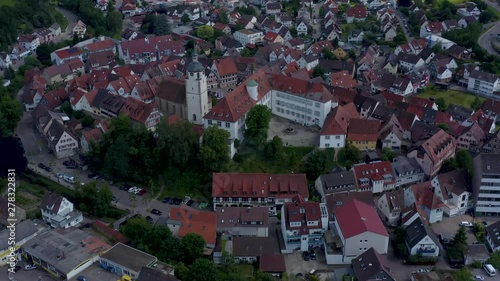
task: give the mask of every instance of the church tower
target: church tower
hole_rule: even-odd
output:
[[[207,79],[203,65],[198,60],[198,56],[195,45],[192,57],[192,61],[187,68],[186,89],[187,117],[189,121],[195,124],[203,125],[203,117],[207,114],[211,107],[209,102],[207,88]]]

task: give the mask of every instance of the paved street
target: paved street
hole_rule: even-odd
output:
[[[500,34],[500,21],[494,24],[491,28],[486,31],[480,36],[478,40],[478,44],[486,50],[489,54],[494,55],[498,55],[498,54],[493,48],[491,44],[491,42],[497,40],[496,37],[497,34]]]
[[[78,21],[78,19],[77,15],[76,15],[70,11],[60,7],[56,7],[56,10],[60,12],[68,21],[68,25],[66,29],[67,30],[61,30],[61,34],[60,37],[62,40],[67,39],[71,39],[73,35],[69,30],[70,25]],[[119,0],[120,2],[122,1],[120,0]]]
[[[268,139],[271,139],[275,136],[279,136],[283,141],[286,146],[317,146],[319,143],[319,130],[315,129],[315,127],[305,127],[297,123],[292,122],[286,119],[275,116],[273,116],[270,123],[268,135]],[[284,130],[291,127],[292,131],[288,132]]]
[[[407,19],[406,19],[402,13],[397,10],[394,9],[393,6],[390,6],[390,10],[391,9],[395,10],[396,13],[395,14],[397,19],[399,23],[400,28],[402,29],[406,38],[407,42],[410,42],[414,40],[409,31],[405,25]]]

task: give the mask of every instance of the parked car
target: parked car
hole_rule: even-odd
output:
[[[153,224],[154,223],[154,219],[150,216],[147,216],[146,219],[150,224]]]
[[[103,176],[99,173],[95,173],[94,177],[91,177],[96,180],[103,178]]]
[[[20,270],[21,268],[21,266],[17,265],[14,267],[14,272],[16,272]]]
[[[473,227],[473,224],[471,222],[463,221],[459,223],[460,226],[469,227]]]
[[[485,280],[483,276],[477,275],[472,278],[475,280],[480,280],[481,281]]]
[[[90,179],[94,178],[97,174],[98,173],[91,173],[89,174],[88,175],[89,180]]]
[[[34,264],[27,264],[25,267],[25,269],[26,271],[35,269],[38,267]]]
[[[174,204],[176,205],[180,205],[182,203],[182,199],[178,198],[176,198],[176,200]]]
[[[140,189],[136,187],[132,187],[128,189],[129,194],[130,193],[134,193],[137,194],[138,191],[139,193]]]
[[[172,197],[169,202],[170,205],[175,205],[176,199],[178,198]]]
[[[69,165],[65,167],[68,169],[77,169],[78,167],[78,165]]]
[[[484,221],[482,221],[482,223],[484,226],[488,226],[488,222]]]
[[[194,202],[193,200],[188,200],[186,203],[187,206],[191,206]]]
[[[73,161],[69,160],[65,160],[64,162],[63,160],[63,165],[66,166],[72,165],[73,163]]]
[[[145,194],[146,193],[148,192],[144,189],[142,189],[136,194],[140,196],[141,196]]]
[[[40,168],[47,171],[47,172],[51,172],[52,170],[51,168],[42,163],[39,163],[38,166]]]
[[[304,261],[308,261],[310,260],[310,256],[308,251],[304,251],[303,253],[302,251],[302,256],[304,260]]]
[[[141,188],[137,188],[137,186],[135,192],[133,192],[134,194],[139,195],[139,193],[143,190]]]
[[[77,279],[77,281],[88,281],[88,279],[84,276],[78,276]]]
[[[316,254],[314,250],[312,248],[309,252],[310,258],[312,260],[316,260]]]
[[[153,214],[160,216],[162,215],[162,212],[157,209],[152,209],[151,212]]]
[[[120,187],[121,190],[128,191],[132,186],[128,184],[124,183],[126,184],[122,184]]]
[[[315,269],[311,269],[309,272],[309,275],[315,275],[317,273]]]
[[[162,203],[170,203],[168,202],[172,199],[169,197],[165,197],[162,201]]]
[[[63,174],[59,173],[55,173],[55,176],[58,178],[63,178]]]
[[[112,201],[116,202],[117,200],[118,199],[114,196],[112,196]]]

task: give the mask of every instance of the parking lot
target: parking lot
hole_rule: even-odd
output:
[[[451,218],[445,217],[441,222],[432,224],[432,228],[436,234],[436,235],[441,234],[443,238],[452,239],[457,231],[459,227],[460,222],[465,221],[469,222],[473,222],[473,218],[469,215],[463,215]],[[468,245],[478,241],[473,234],[473,228],[469,227],[466,230],[468,241]]]
[[[333,267],[326,265],[326,260],[324,255],[322,251],[316,248],[315,252],[318,259],[314,260],[304,261],[302,254],[300,251],[285,255],[285,262],[288,273],[294,276],[299,273],[305,274],[309,272],[313,269],[325,271],[329,271],[331,272],[320,273],[322,280],[334,280],[334,271]]]
[[[39,268],[31,270],[25,270],[24,268],[27,263],[25,261],[21,261],[17,263],[22,268],[11,276],[14,278],[10,280],[21,281],[53,281],[57,280],[57,279],[45,271]],[[5,276],[0,279],[3,280],[9,280],[8,271],[8,266],[2,266],[2,272],[3,272],[0,276]],[[115,281],[117,280],[112,280]]]

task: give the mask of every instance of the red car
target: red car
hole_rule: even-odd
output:
[[[147,191],[145,189],[142,189],[136,194],[140,196],[144,195]]]

